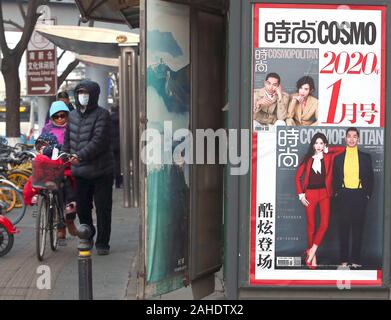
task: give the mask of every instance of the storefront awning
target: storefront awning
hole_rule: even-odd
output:
[[[99,28],[72,26],[59,26],[37,25],[35,30],[57,46],[64,50],[71,51],[81,55],[93,55],[98,57],[111,58],[119,58],[120,52],[119,43],[123,43],[133,46],[139,45],[139,37],[138,33],[126,32],[115,30]]]
[[[105,66],[114,68],[118,68],[119,66],[119,59],[111,58],[98,57],[89,55],[78,55],[77,53],[76,58],[77,59],[86,63],[91,63]]]

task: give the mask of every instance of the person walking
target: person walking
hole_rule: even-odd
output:
[[[69,114],[68,129],[65,134],[63,151],[71,154],[72,174],[76,179],[76,184],[77,194],[76,199],[80,223],[89,225],[92,231],[91,242],[92,242],[96,233],[96,239],[95,244],[98,255],[107,255],[110,251],[110,245],[112,205],[112,193],[114,162],[111,141],[111,123],[109,111],[99,106],[98,102],[100,91],[99,85],[95,82],[88,80],[84,80],[77,85],[75,89],[75,95],[76,109]],[[95,205],[97,220],[97,231],[94,226],[92,216],[93,203]]]
[[[62,101],[66,104],[70,111],[73,111],[75,109],[73,105],[70,101],[70,99],[69,95],[66,91],[62,91],[57,94],[57,101]]]
[[[340,253],[341,265],[347,267],[351,262],[351,267],[355,269],[362,267],[361,256],[361,250],[364,227],[368,202],[371,199],[374,182],[374,176],[371,155],[358,150],[359,134],[358,128],[352,127],[347,129],[346,134],[346,151],[335,158],[334,167],[334,182],[335,198],[338,210],[340,242]],[[352,242],[352,247],[350,253],[350,237]]]

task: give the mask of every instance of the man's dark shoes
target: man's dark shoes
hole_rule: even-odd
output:
[[[99,255],[109,255],[110,251],[110,249],[108,248],[96,248],[98,256]]]

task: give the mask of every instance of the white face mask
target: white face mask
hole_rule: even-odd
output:
[[[89,101],[89,94],[79,94],[78,97],[79,101],[82,106],[87,106]]]

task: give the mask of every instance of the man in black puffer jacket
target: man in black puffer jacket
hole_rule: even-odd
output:
[[[81,224],[86,224],[90,226],[92,230],[91,242],[96,232],[93,223],[92,214],[93,202],[94,200],[97,217],[97,230],[96,247],[98,255],[105,255],[109,254],[109,245],[111,230],[112,192],[114,161],[111,144],[111,124],[109,111],[98,106],[98,101],[100,92],[100,88],[98,84],[92,81],[84,80],[77,85],[75,89],[75,95],[76,109],[69,113],[68,127],[65,133],[63,151],[75,155],[71,158],[72,170],[72,175],[76,178],[77,192],[77,211],[79,218]]]

